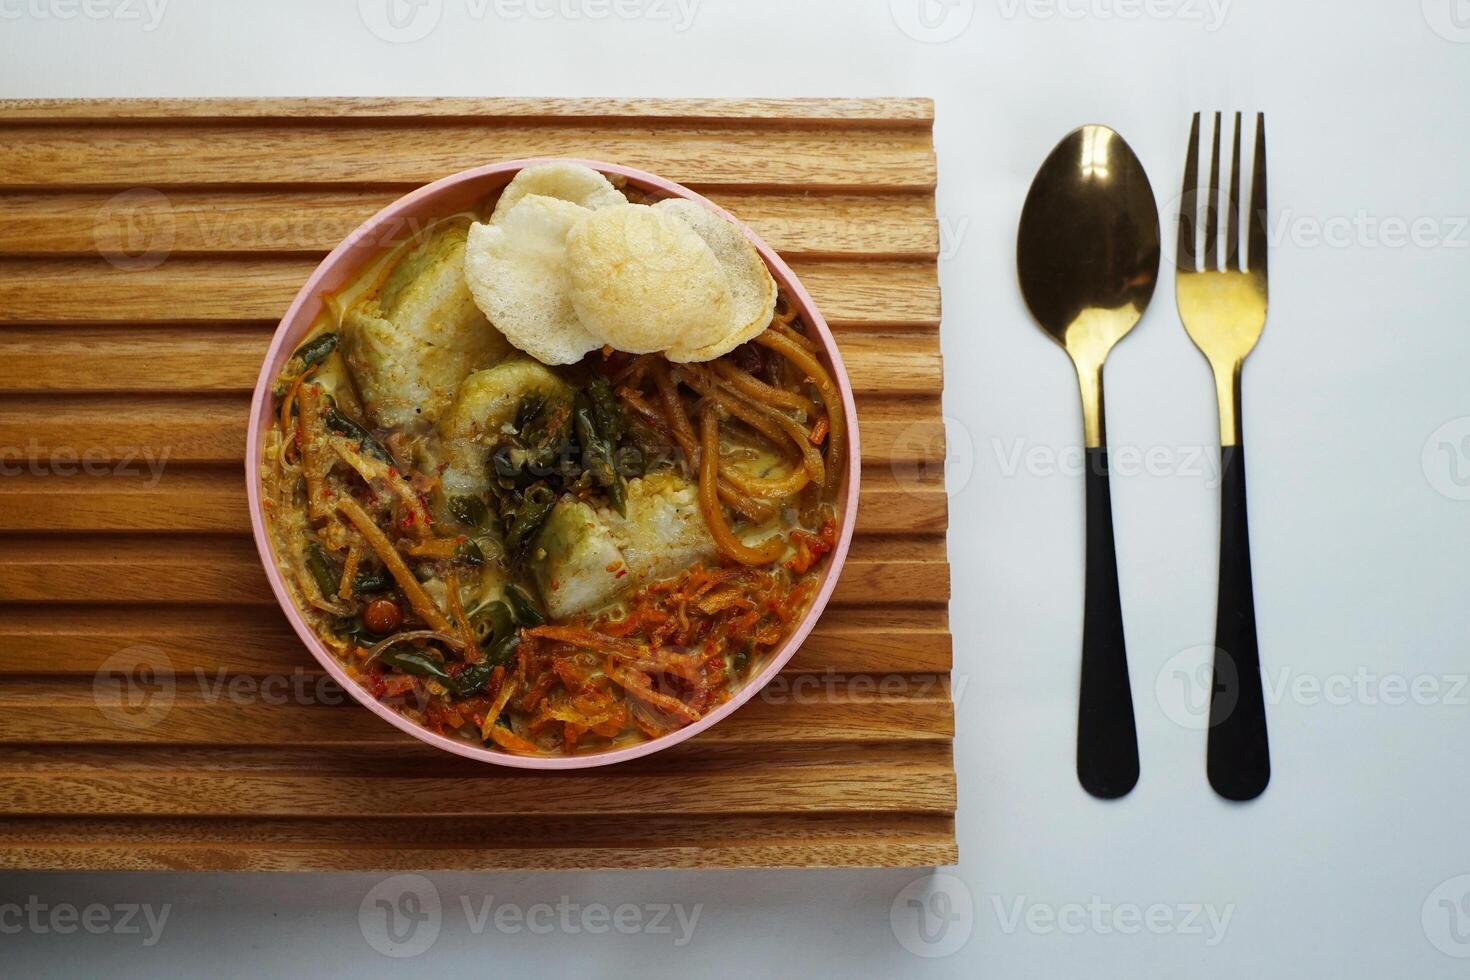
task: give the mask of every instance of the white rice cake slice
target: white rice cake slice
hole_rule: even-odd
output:
[[[555,620],[597,611],[611,603],[628,588],[630,576],[626,572],[622,554],[609,529],[588,504],[566,497],[556,504],[533,543],[530,566],[549,614]]]

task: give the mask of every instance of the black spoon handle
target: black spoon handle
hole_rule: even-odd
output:
[[[1110,799],[1125,796],[1135,785],[1140,774],[1135,720],[1126,655],[1110,498],[1108,455],[1105,446],[1086,449],[1086,491],[1087,531],[1085,605],[1077,748],[1077,774],[1084,789],[1095,797]]]
[[[1216,636],[1207,756],[1208,780],[1217,793],[1228,800],[1245,801],[1258,797],[1266,788],[1270,778],[1270,759],[1253,594],[1247,513],[1246,476],[1244,445],[1222,446],[1221,541]]]

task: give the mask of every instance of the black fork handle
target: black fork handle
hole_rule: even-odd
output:
[[[1083,642],[1078,724],[1077,771],[1082,787],[1095,798],[1112,799],[1126,795],[1136,785],[1140,771],[1135,718],[1126,655],[1110,497],[1108,456],[1106,446],[1086,449],[1086,575]]]
[[[1263,794],[1270,780],[1269,746],[1253,593],[1247,512],[1245,452],[1243,442],[1221,448],[1221,540],[1216,635],[1207,755],[1207,771],[1210,784],[1220,796],[1233,801],[1249,801]]]

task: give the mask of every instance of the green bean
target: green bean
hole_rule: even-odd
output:
[[[514,427],[518,435],[523,435],[525,430],[540,417],[546,404],[546,397],[543,393],[534,392],[522,396],[519,402],[515,418]]]
[[[335,623],[335,634],[345,640],[349,640],[362,647],[370,647],[379,640],[380,636],[367,629],[360,616],[338,617]]]
[[[594,412],[594,417],[601,435],[615,447],[627,434],[627,420],[613,393],[611,385],[607,379],[600,375],[595,375],[588,387],[588,393]]]
[[[340,586],[341,570],[317,541],[307,543],[304,552],[305,563],[323,598],[329,601],[336,598]]]
[[[746,642],[734,655],[732,659],[732,665],[736,678],[743,677],[747,672],[750,665],[752,650],[752,644]]]
[[[385,448],[365,429],[332,405],[327,408],[323,418],[327,427],[338,434],[357,442],[364,453],[392,466],[397,464]]]
[[[528,486],[537,480],[561,474],[558,466],[560,447],[552,441],[530,448],[510,443],[504,444],[497,448],[492,456],[493,471],[496,477],[509,481],[509,486],[515,487]]]
[[[356,594],[368,594],[385,591],[394,585],[394,581],[389,573],[384,570],[370,573],[360,573],[355,577],[353,589]]]
[[[574,479],[578,473],[575,464],[564,458],[565,448],[563,440],[556,438],[548,441],[532,449],[525,451],[523,463],[524,472],[534,479],[543,479],[555,475],[563,480]]]
[[[615,462],[615,467],[618,473],[623,479],[640,477],[646,475],[648,467],[646,456],[643,450],[636,445],[621,445],[616,451]]]
[[[469,665],[455,674],[449,673],[439,659],[427,652],[410,648],[398,650],[390,648],[379,655],[378,661],[401,673],[429,678],[442,684],[452,699],[463,699],[481,692],[490,679],[495,668],[505,663],[508,657],[487,656],[478,663]]]
[[[458,673],[447,686],[452,698],[459,699],[470,697],[481,692],[489,681],[497,664],[486,658],[477,663],[469,665]]]
[[[606,488],[610,502],[619,514],[626,516],[626,486],[621,476],[614,471],[609,484]]]
[[[489,516],[488,509],[483,499],[477,496],[456,496],[448,499],[446,506],[450,513],[463,524],[478,531],[486,528]]]
[[[293,358],[299,360],[303,371],[312,366],[322,363],[338,346],[339,339],[337,333],[327,332],[318,335],[302,344],[293,354]]]
[[[544,484],[538,484],[529,489],[515,510],[509,531],[506,536],[506,550],[518,561],[523,558],[532,540],[543,524],[556,504],[557,495]]]
[[[378,656],[377,661],[386,665],[402,673],[431,678],[450,688],[454,685],[454,678],[445,671],[441,663],[432,656],[422,651],[411,649],[396,650],[389,647]]]
[[[618,513],[624,514],[626,509],[626,496],[625,487],[614,463],[612,444],[599,432],[594,419],[594,410],[590,401],[579,395],[574,412],[574,419],[577,436],[583,450],[583,465],[596,482],[606,490],[610,502]]]
[[[513,631],[507,636],[493,645],[486,654],[483,662],[492,666],[508,666],[517,651],[520,641],[519,631]]]
[[[471,623],[475,626],[479,639],[492,645],[502,640],[515,631],[515,621],[509,606],[503,601],[495,600],[480,607],[470,614]],[[488,633],[483,629],[488,626]]]
[[[510,487],[518,485],[525,476],[523,466],[525,450],[508,442],[497,447],[492,454],[491,467],[495,477],[509,482],[504,485]]]
[[[485,560],[482,550],[474,540],[466,540],[457,547],[455,553],[455,559],[475,567],[482,566]]]
[[[534,628],[545,624],[548,618],[536,600],[532,598],[529,592],[517,584],[509,583],[504,587],[504,596],[516,623],[522,626]]]

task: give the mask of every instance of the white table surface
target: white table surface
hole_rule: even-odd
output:
[[[398,967],[414,974],[717,975],[1185,976],[1464,977],[1470,964],[1470,873],[1466,565],[1470,547],[1470,329],[1470,192],[1470,2],[1420,0],[924,0],[847,2],[588,0],[429,0],[392,43],[380,38],[384,1],[290,2],[0,0],[0,96],[407,95],[845,96],[926,95],[936,99],[947,412],[953,441],[950,549],[953,571],[960,865],[905,892],[916,872],[435,875],[440,928],[426,952],[394,963],[365,937],[382,875],[8,876],[0,879],[0,962],[6,972],[346,976]],[[1132,141],[1164,203],[1176,196],[1190,111],[1203,107],[1268,111],[1272,200],[1272,315],[1244,378],[1257,606],[1269,701],[1275,779],[1264,799],[1243,808],[1218,801],[1203,779],[1204,736],[1181,680],[1213,635],[1218,500],[1211,476],[1216,419],[1207,369],[1179,327],[1167,278],[1138,330],[1115,351],[1107,372],[1113,454],[1136,453],[1132,473],[1114,475],[1114,512],[1144,775],[1127,800],[1106,806],[1081,793],[1072,771],[1082,560],[1082,482],[1063,457],[1080,438],[1076,385],[1064,355],[1031,325],[1013,280],[1015,223],[1031,173],[1059,137],[1081,122],[1108,122]],[[51,910],[102,903],[169,911],[156,943],[142,914],[99,935],[55,931]],[[624,904],[630,934],[597,926]]]

